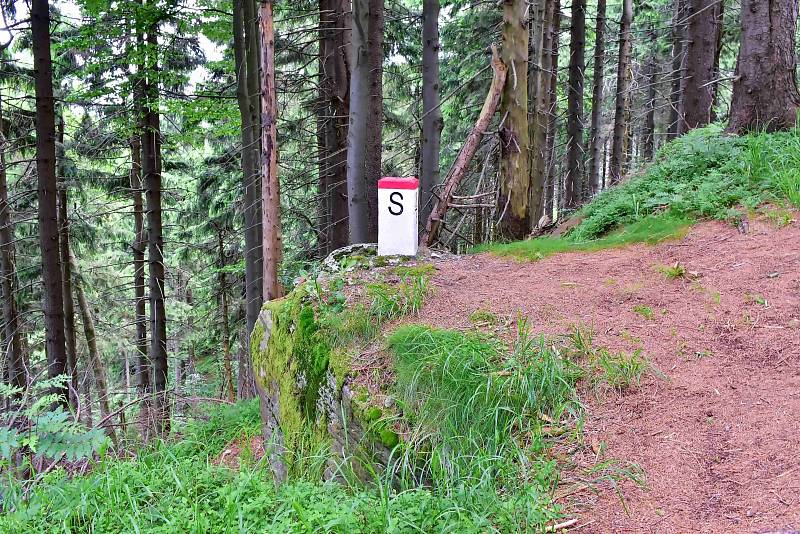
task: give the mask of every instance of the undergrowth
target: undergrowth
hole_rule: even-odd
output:
[[[475,248],[477,252],[487,251],[533,261],[558,252],[595,250],[642,242],[651,243],[682,236],[690,224],[699,219],[738,220],[763,203],[790,204],[800,209],[800,130],[775,133],[762,133],[739,137],[723,135],[720,125],[712,125],[689,133],[663,147],[652,165],[642,174],[619,186],[602,193],[577,214],[581,222],[562,238],[544,237],[511,244],[491,244]]]
[[[445,493],[421,486],[398,492],[386,485],[352,487],[320,481],[320,463],[310,465],[306,473],[276,488],[269,468],[261,463],[252,463],[237,471],[214,465],[212,461],[231,440],[255,435],[261,430],[257,401],[249,401],[213,412],[210,421],[183,428],[177,442],[159,444],[140,451],[134,459],[108,459],[95,465],[87,475],[68,478],[62,470],[50,473],[34,488],[26,500],[10,486],[3,487],[3,512],[0,516],[0,533],[89,533],[100,534],[126,532],[171,534],[177,532],[210,534],[236,532],[303,533],[321,532],[342,533],[467,532],[518,531],[516,525],[525,525],[518,519],[532,514],[529,508],[540,496],[537,488],[507,496],[466,487]],[[536,526],[546,518],[536,516]]]

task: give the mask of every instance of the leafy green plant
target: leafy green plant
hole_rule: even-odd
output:
[[[651,307],[644,305],[636,305],[633,309],[634,313],[640,315],[649,321],[653,320],[655,315],[653,310]]]
[[[0,401],[9,403],[16,408],[3,419],[0,425],[0,465],[3,461],[10,462],[18,451],[57,460],[63,458],[72,461],[89,457],[96,452],[102,452],[109,443],[102,429],[87,429],[77,422],[73,416],[62,407],[58,396],[50,392],[53,388],[62,387],[69,381],[65,375],[53,378],[36,380],[26,389],[0,384]]]
[[[600,349],[596,353],[591,363],[595,371],[592,380],[595,385],[605,384],[618,391],[623,391],[634,385],[640,385],[642,377],[649,368],[649,362],[642,355],[640,348],[631,353],[621,352],[614,352],[604,349]]]
[[[680,263],[676,262],[675,264],[671,265],[660,265],[656,267],[656,270],[661,273],[667,278],[673,280],[681,278],[685,278],[687,274],[686,268]]]

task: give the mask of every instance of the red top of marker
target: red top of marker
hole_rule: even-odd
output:
[[[378,188],[383,189],[390,189],[411,190],[418,189],[419,185],[419,180],[415,177],[382,177],[378,183]]]

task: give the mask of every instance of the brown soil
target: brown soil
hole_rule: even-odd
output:
[[[587,396],[586,444],[582,455],[594,461],[599,444],[606,443],[605,457],[639,465],[647,475],[645,490],[628,480],[619,485],[627,512],[613,488],[600,484],[598,493],[587,492],[567,497],[567,509],[579,515],[579,532],[759,532],[800,528],[800,224],[779,229],[755,220],[746,236],[725,223],[711,222],[696,226],[684,240],[651,247],[642,245],[594,253],[561,254],[533,264],[484,255],[440,263],[433,283],[434,291],[418,320],[442,327],[468,328],[470,314],[479,308],[512,317],[519,312],[529,317],[534,331],[553,334],[569,332],[575,324],[593,325],[596,346],[630,351],[640,347],[669,380],[649,377],[642,386],[621,396]],[[656,268],[677,263],[685,267],[690,278],[670,280]],[[634,311],[635,306],[648,306],[655,314],[651,320]]]

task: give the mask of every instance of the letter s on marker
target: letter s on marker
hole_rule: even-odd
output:
[[[399,207],[396,212],[390,204],[389,209],[390,214],[397,216],[402,215],[404,208],[401,202],[403,199],[403,195],[399,192],[394,192],[390,194],[390,203]],[[399,197],[399,201],[394,197]]]

